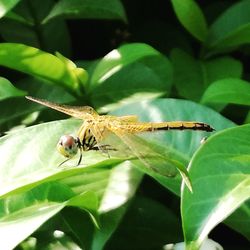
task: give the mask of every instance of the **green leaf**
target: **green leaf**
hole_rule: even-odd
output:
[[[226,78],[228,79],[224,79],[216,81],[209,86],[205,92],[202,98],[201,102],[205,104],[214,104],[221,103],[225,104],[232,103],[230,104],[250,105],[250,83],[246,81],[240,79]]]
[[[70,198],[74,193],[66,186],[56,183],[48,183],[35,188],[24,194],[16,195],[4,200],[1,200],[0,207],[1,218],[0,223],[0,231],[2,238],[0,244],[1,249],[11,249],[16,246],[45,222],[60,211],[66,206],[75,206],[80,207],[95,216],[96,216],[97,206],[97,198],[95,194],[90,192],[86,192],[71,198]],[[80,206],[77,204],[80,203]]]
[[[225,224],[241,234],[249,240],[250,240],[250,230],[248,224],[249,226],[250,220],[250,200],[248,200],[240,206],[237,210],[224,221]]]
[[[189,32],[196,38],[201,41],[205,41],[207,34],[207,24],[204,16],[201,9],[200,8],[197,3],[193,0],[171,0],[174,10],[179,20],[184,27]]]
[[[1,138],[0,141],[0,151],[6,156],[1,158],[1,166],[0,170],[1,174],[0,181],[0,188],[1,186],[0,196],[5,196],[9,193],[19,193],[28,190],[41,183],[62,178],[73,175],[77,172],[84,172],[87,170],[77,168],[61,169],[56,167],[65,159],[56,151],[56,145],[61,135],[75,132],[80,125],[80,122],[75,120],[70,121],[53,122],[42,125],[33,126],[29,128],[21,129]],[[106,159],[105,157],[98,153],[96,159],[92,159],[90,154],[86,159],[85,164],[90,165]],[[77,162],[77,158],[71,162],[71,166],[75,166]],[[107,161],[112,164],[113,164],[115,160]],[[54,151],[54,155],[50,153]],[[12,158],[14,154],[16,158]],[[123,160],[119,160],[118,163],[122,161]]]
[[[88,79],[88,75],[87,71],[82,68],[78,67],[77,66],[74,62],[64,56],[58,52],[56,52],[56,56],[65,64],[69,71],[73,72],[76,78],[81,85],[86,86],[87,84]]]
[[[44,23],[49,21],[53,18],[63,16],[67,18],[76,18],[99,19],[116,19],[121,20],[126,22],[126,16],[125,11],[120,0],[94,0],[96,1],[87,0],[83,1],[79,0],[70,1],[64,0],[60,0],[62,1],[57,2],[54,7],[44,21]]]
[[[59,182],[72,190],[74,195],[79,195],[87,191],[91,191],[97,193],[101,201],[98,209],[101,214],[100,220],[101,230],[95,233],[93,245],[103,246],[110,237],[119,224],[126,210],[128,202],[133,196],[140,182],[142,175],[137,169],[143,170],[138,164],[137,168],[133,167],[129,161],[124,162],[125,158],[109,158],[99,152],[84,152],[83,159],[83,165],[75,167],[79,157],[73,159],[67,163],[67,167],[57,167],[63,160],[56,151],[55,148],[59,137],[64,134],[75,134],[82,122],[70,119],[69,120],[53,122],[39,125],[16,131],[4,137],[0,138],[0,153],[2,156],[0,159],[0,187],[1,197],[6,199],[15,195],[20,195],[44,183],[55,181]],[[152,102],[142,102],[129,105],[115,112],[120,115],[131,114],[139,114],[142,120],[158,121],[164,120],[195,120],[209,123],[218,130],[234,125],[212,110],[184,100],[163,100],[165,99]],[[200,144],[200,140],[208,133],[200,132],[193,132],[173,131],[173,132],[154,134],[150,135],[151,140],[156,141],[163,146],[168,145],[177,151],[173,156],[180,155],[175,160],[183,159],[186,163]],[[168,178],[157,175],[151,175],[163,185],[178,194],[180,187],[181,177],[175,178]],[[47,193],[43,191],[43,195],[47,198]],[[80,206],[80,203],[74,202],[75,205]]]
[[[106,55],[97,65],[90,79],[89,91],[91,91],[91,99],[96,107],[102,107],[102,111],[106,111],[112,109],[120,103],[136,101],[143,99],[155,97],[169,92],[172,82],[172,68],[168,59],[153,48],[145,44],[139,44],[135,43],[135,44],[124,45]],[[121,86],[126,86],[126,88],[121,88]]]
[[[204,92],[209,85],[214,81],[226,78],[232,77],[236,78],[240,78],[242,74],[242,64],[238,61],[230,57],[219,57],[215,59],[209,60],[198,60],[185,52],[178,49],[174,49],[171,53],[170,57],[173,64],[174,72],[174,83],[178,91],[179,95],[188,99],[199,101]]]
[[[199,246],[213,228],[227,217],[234,211],[245,201],[250,198],[250,171],[249,167],[250,159],[249,155],[250,145],[250,125],[246,125],[228,129],[216,134],[207,140],[194,156],[191,162],[189,170],[193,185],[193,195],[188,190],[184,189],[182,195],[182,202],[181,207],[183,222],[183,228],[186,242],[190,248]]]
[[[163,249],[164,244],[169,243],[178,242],[182,240],[181,224],[177,217],[175,213],[161,203],[146,197],[140,196],[135,198],[120,224],[117,231],[113,235],[110,240],[105,247],[108,249],[117,249],[121,250],[130,249],[141,249],[141,246],[146,246],[145,250],[146,249]]]
[[[2,77],[0,77],[0,100],[3,100],[11,97],[22,96],[26,95],[27,93],[24,91],[20,90],[15,87],[6,79]]]
[[[78,85],[76,78],[73,72],[68,69],[67,65],[54,55],[50,54],[38,49],[24,45],[20,44],[10,43],[2,43],[0,46],[0,65],[26,73],[33,76],[37,76],[51,81],[58,85],[64,86],[65,87],[72,91],[77,91]]]
[[[19,0],[1,0],[0,16],[1,19],[8,11],[9,11],[19,2],[21,1]]]
[[[2,131],[7,130],[18,124],[24,124],[23,119],[32,112],[37,112],[40,108],[37,105],[30,102],[23,97],[19,98],[9,98],[4,100],[0,102],[1,108],[0,124]],[[65,92],[65,90],[57,86],[53,86],[51,89],[51,84],[47,81],[40,78],[27,77],[21,81],[17,82],[18,86],[22,89],[26,89],[29,94],[33,96],[38,96],[49,99],[53,100],[56,102],[70,103],[76,100],[69,94]],[[47,115],[46,120],[49,120],[49,117]],[[7,128],[3,127],[8,124]],[[40,109],[44,109],[41,105]],[[52,119],[55,119],[54,115]]]
[[[64,159],[57,153],[55,148],[59,137],[63,134],[71,134],[77,131],[82,121],[72,120],[67,120],[59,122],[53,122],[31,127],[14,132],[0,139],[0,152],[6,155],[0,159],[0,181],[1,197],[8,199],[18,194],[20,195],[29,190],[41,184],[50,182],[57,181],[71,189],[74,195],[80,195],[85,192],[90,191],[97,193],[101,201],[98,209],[101,214],[114,213],[112,216],[112,221],[101,218],[101,222],[107,226],[98,230],[98,235],[102,237],[102,242],[105,243],[117,226],[122,216],[126,210],[128,200],[132,198],[141,179],[142,174],[128,162],[122,163],[124,159],[109,158],[99,152],[86,152],[83,157],[83,166],[75,167],[78,157],[69,162],[67,167],[57,167]],[[69,205],[74,205],[81,208],[82,206],[79,200],[75,200],[74,196],[70,201]],[[85,208],[94,215],[92,209],[86,203]],[[48,194],[46,190],[39,193],[46,198]],[[23,214],[23,223],[24,222],[28,214]],[[57,191],[52,193],[58,198]],[[38,221],[34,221],[35,230]],[[43,222],[49,218],[47,216]],[[47,203],[43,204],[46,208]]]
[[[128,207],[130,201],[135,195],[136,190],[142,179],[142,173],[135,168],[132,163],[127,161],[121,164],[114,168],[107,184],[105,192],[101,199],[99,208],[100,216],[100,230],[95,231],[91,249],[95,250],[99,249],[101,250],[119,225]],[[103,176],[100,176],[99,182],[103,182]],[[89,185],[91,186],[91,182]]]
[[[61,248],[65,248],[66,244],[68,246],[72,246],[72,245],[73,241],[76,245],[77,242],[77,244],[76,248],[87,249],[91,249],[91,246],[95,229],[100,231],[100,228],[96,228],[93,223],[93,221],[87,212],[81,210],[74,207],[67,207],[60,212],[61,217],[67,226],[66,230],[62,230],[69,239],[66,240],[66,242],[59,239],[61,243]],[[102,227],[104,225],[100,225],[102,229]],[[72,242],[69,242],[71,240]],[[73,247],[70,248],[73,249]]]
[[[60,19],[56,19],[47,24],[42,24],[42,21],[46,15],[47,16],[54,4],[54,0],[47,0],[43,2],[36,0],[31,2],[27,1],[22,1],[10,12],[6,16],[0,23],[0,28],[1,36],[8,42],[22,43],[31,46],[53,53],[56,51],[59,51],[65,55],[70,57],[71,51],[71,47],[68,29],[64,20]]]
[[[249,34],[250,20],[249,12],[250,10],[250,0],[240,1],[240,2],[236,3],[228,9],[214,22],[210,28],[207,39],[206,43],[207,47],[211,50],[218,51],[222,51],[236,47],[250,42]]]

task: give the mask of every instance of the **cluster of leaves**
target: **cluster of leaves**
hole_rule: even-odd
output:
[[[108,158],[98,152],[87,152],[84,156],[84,166],[61,168],[56,167],[62,160],[54,148],[61,134],[75,132],[82,121],[70,120],[56,121],[28,127],[31,123],[60,118],[56,113],[51,114],[48,110],[38,111],[43,108],[29,102],[23,97],[27,94],[62,103],[88,104],[101,112],[110,112],[116,115],[135,114],[145,121],[184,120],[196,120],[211,124],[217,131],[200,146],[200,139],[208,135],[204,132],[176,132],[156,135],[152,144],[167,145],[168,156],[182,166],[188,166],[193,189],[192,193],[183,185],[180,191],[181,177],[167,178],[158,174],[149,173],[158,183],[175,194],[175,199],[181,198],[181,209],[182,229],[186,246],[190,249],[198,249],[213,228],[222,221],[249,240],[250,182],[250,129],[249,122],[250,88],[247,73],[243,71],[244,61],[237,58],[236,51],[243,58],[249,58],[250,0],[236,1],[232,4],[213,1],[204,10],[193,0],[171,0],[164,11],[174,14],[172,27],[166,27],[164,23],[156,22],[146,25],[146,31],[141,27],[130,25],[139,42],[120,45],[98,60],[73,62],[69,59],[72,48],[66,20],[75,19],[116,20],[128,26],[133,15],[126,16],[126,9],[138,3],[115,0],[90,0],[60,1],[1,0],[0,23],[0,33],[3,41],[0,45],[0,64],[6,77],[0,76],[1,133],[9,130],[7,135],[0,138],[0,220],[1,250],[17,247],[28,249],[33,247],[52,248],[63,244],[67,249],[75,249],[77,245],[85,249],[155,249],[172,242],[182,241],[180,222],[175,213],[163,203],[136,192],[141,183],[145,170],[138,161],[126,161],[122,158]],[[230,119],[236,118],[231,113],[226,119],[223,115],[228,108],[244,114],[241,118],[245,125],[237,126]],[[160,36],[152,38],[155,31],[160,30]],[[168,42],[162,43],[167,36]],[[6,69],[11,69],[11,75]]]

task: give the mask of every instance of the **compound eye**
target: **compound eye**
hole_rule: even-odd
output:
[[[70,135],[63,135],[60,139],[57,145],[57,150],[64,156],[68,158],[71,158],[77,154],[78,148],[77,140],[72,136]]]

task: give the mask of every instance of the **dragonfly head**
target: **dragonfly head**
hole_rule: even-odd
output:
[[[77,139],[70,135],[62,135],[57,145],[57,149],[59,153],[63,155],[64,157],[71,158],[77,154],[78,148],[78,144]]]

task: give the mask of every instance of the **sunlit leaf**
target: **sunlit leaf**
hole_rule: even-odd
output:
[[[21,1],[19,0],[1,0],[0,5],[0,18],[2,17],[10,10],[19,2]]]
[[[246,125],[228,129],[219,133],[208,139],[192,159],[189,170],[193,185],[193,195],[185,189],[182,194],[182,204],[181,206],[185,239],[190,248],[199,246],[213,228],[225,219],[241,205],[245,201],[250,198],[250,170],[249,166],[250,160],[249,154],[250,146],[250,125]]]
[[[9,43],[2,43],[0,46],[0,65],[26,73],[32,76],[37,76],[51,81],[59,85],[64,86],[69,89],[74,90],[78,89],[78,84],[75,76],[73,72],[67,69],[68,68],[60,59],[53,55],[38,49],[21,44]]]
[[[229,127],[234,126],[234,124],[220,115],[216,112],[212,110],[189,101],[170,99],[159,99],[152,101],[148,101],[130,104],[123,107],[114,112],[115,115],[123,115],[128,114],[137,115],[144,121],[158,122],[161,121],[178,121],[182,120],[191,121],[199,121],[207,123],[216,129],[216,131]],[[146,135],[145,138],[163,146],[167,146],[168,150],[173,152],[168,156],[172,157],[183,164],[187,164],[193,154],[201,145],[201,139],[210,135],[209,133],[197,131],[170,131],[166,132],[152,133],[152,135]],[[156,180],[177,194],[179,194],[180,178],[165,178],[157,176]]]
[[[1,201],[0,208],[1,217],[0,222],[0,232],[2,236],[0,244],[1,249],[11,249],[17,245],[33,232],[46,221],[60,211],[66,206],[76,206],[86,210],[94,216],[96,216],[97,206],[98,204],[96,195],[90,192],[86,192],[72,198],[73,192],[68,187],[55,183],[49,183],[38,187],[24,194],[13,196]]]
[[[80,126],[80,122],[75,120],[65,120],[67,121],[54,122],[36,126],[14,132],[0,139],[0,152],[6,155],[1,158],[0,170],[1,176],[0,184],[1,188],[1,197],[7,199],[20,195],[22,197],[26,192],[35,188],[39,185],[54,181],[60,182],[71,190],[72,197],[67,205],[73,205],[82,208],[82,202],[75,197],[89,191],[95,192],[101,200],[98,210],[102,214],[116,211],[112,218],[112,224],[109,220],[109,230],[106,229],[98,231],[98,235],[108,235],[102,238],[104,242],[108,239],[119,223],[126,209],[128,200],[133,196],[140,181],[142,174],[135,168],[131,168],[129,161],[119,165],[125,159],[110,159],[106,156],[98,152],[91,152],[84,154],[83,165],[75,168],[78,158],[77,158],[68,163],[68,167],[63,167],[59,168],[58,166],[64,159],[56,152],[55,147],[58,140],[61,135],[67,133],[73,133]],[[55,209],[49,207],[43,218],[35,217],[32,226],[25,230],[21,238],[17,237],[14,242],[16,244],[30,234],[38,227],[52,216],[63,208],[65,204],[58,203]],[[25,225],[26,221],[28,226],[30,210],[39,208],[37,207],[33,208],[32,203],[29,207],[26,203],[27,213],[18,210],[22,219],[20,223],[20,227]],[[47,190],[46,189],[39,192],[44,199],[49,199]],[[94,216],[94,211],[88,206],[92,203],[87,202],[83,208],[89,210]],[[47,200],[38,207],[42,210],[48,207]],[[3,228],[3,233],[9,233],[15,229],[11,228],[6,232],[7,228]],[[55,197],[61,197],[57,191],[53,193]],[[8,237],[8,244],[13,244]],[[103,218],[101,223],[106,222]],[[15,140],[15,145],[12,144]],[[5,206],[2,206],[3,211]],[[111,169],[116,166],[114,170]]]
[[[97,65],[91,77],[89,89],[92,102],[97,107],[102,107],[102,111],[106,112],[114,109],[114,106],[119,106],[124,103],[138,101],[142,99],[151,99],[164,94],[168,94],[172,83],[172,68],[168,59],[156,50],[148,45],[136,43],[134,44],[130,44],[124,45],[106,55]],[[121,88],[121,86],[126,86],[126,88]]]
[[[73,191],[74,196],[79,195],[87,191],[91,191],[96,193],[100,199],[100,205],[98,210],[101,213],[100,222],[105,227],[96,233],[95,238],[99,245],[104,245],[118,225],[127,207],[128,201],[132,198],[141,179],[142,175],[137,168],[146,173],[141,166],[135,162],[138,168],[131,166],[131,162],[127,161],[123,162],[126,158],[113,157],[109,158],[100,152],[85,152],[83,156],[83,163],[79,167],[75,167],[79,157],[77,157],[65,164],[69,167],[56,167],[63,161],[63,157],[59,156],[55,149],[59,137],[63,134],[75,134],[82,122],[70,119],[69,120],[52,122],[35,126],[14,132],[0,139],[0,152],[3,157],[0,158],[0,183],[1,197],[7,199],[16,195],[21,195],[30,190],[44,183],[55,181],[59,182],[69,188]],[[162,99],[151,102],[142,102],[128,106],[116,111],[116,115],[134,114],[138,114],[142,120],[158,121],[165,120],[195,120],[209,123],[218,130],[234,125],[212,110],[190,102],[182,100],[167,100]],[[146,138],[153,141],[173,149],[177,153],[171,154],[171,160],[179,159],[183,159],[187,164],[194,151],[199,147],[201,139],[209,134],[203,132],[173,131],[174,132],[160,133]],[[181,177],[175,178],[167,178],[159,175],[151,174],[152,177],[169,189],[178,194],[180,189]],[[37,229],[37,221],[35,221],[33,230]],[[25,222],[26,214],[21,221]],[[47,193],[42,192],[44,196],[47,197]],[[79,206],[79,202],[73,204]],[[42,221],[47,221],[47,217]],[[112,219],[110,222],[110,215]]]
[[[228,78],[220,80],[219,80],[210,85],[203,95],[201,102],[205,104],[221,103],[226,104],[231,103],[233,104],[250,105],[250,83],[246,81],[239,79]]]

